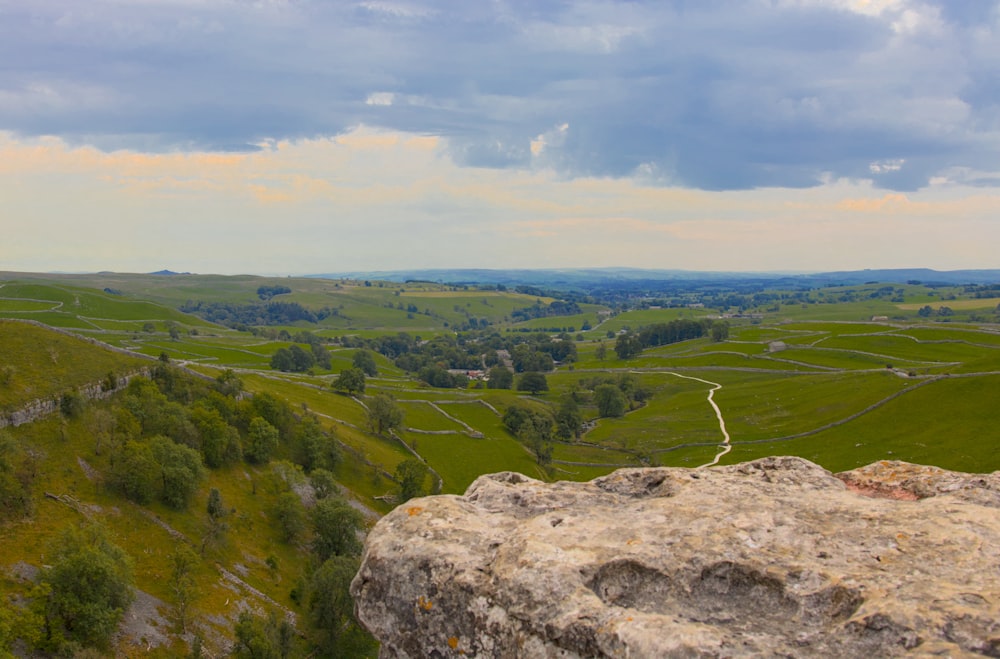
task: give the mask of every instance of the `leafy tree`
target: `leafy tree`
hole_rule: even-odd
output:
[[[536,372],[526,372],[521,375],[517,382],[517,391],[529,391],[533,396],[543,391],[548,391],[548,385],[547,380],[544,374]]]
[[[401,491],[400,494],[402,501],[406,501],[410,499],[424,494],[423,486],[427,471],[426,465],[418,460],[412,458],[403,461],[397,467],[395,471],[395,475],[400,484]]]
[[[217,409],[203,405],[197,405],[189,411],[190,419],[197,431],[200,438],[201,451],[205,464],[211,468],[218,468],[228,464],[234,464],[242,458],[242,451],[239,433],[237,429],[229,425]]]
[[[373,353],[364,349],[359,349],[354,354],[352,360],[353,367],[360,369],[368,376],[373,377],[378,374],[377,365],[375,361]]]
[[[293,655],[295,648],[295,630],[289,622],[272,611],[266,616],[259,616],[245,609],[240,615],[234,628],[235,638],[232,655],[239,659],[285,659]]]
[[[175,614],[181,633],[186,633],[190,606],[199,593],[198,583],[194,575],[194,571],[198,563],[198,556],[184,543],[178,543],[170,557],[171,573],[169,579],[169,587],[174,599]]]
[[[325,469],[319,468],[312,471],[310,475],[310,483],[312,486],[317,500],[322,500],[337,493],[338,489],[335,481],[333,473]]]
[[[718,343],[726,340],[729,336],[729,323],[718,321],[712,324],[711,333],[711,340]]]
[[[334,389],[344,392],[351,395],[359,395],[364,393],[366,385],[366,378],[363,370],[356,367],[343,369],[333,384]]]
[[[63,394],[60,400],[60,412],[67,418],[75,418],[81,415],[85,406],[85,400],[83,396],[79,391],[74,389]]]
[[[611,383],[605,383],[597,386],[594,391],[594,397],[600,417],[620,417],[624,415],[628,405],[627,398],[620,388]]]
[[[641,353],[643,348],[640,338],[636,334],[626,333],[618,336],[614,349],[619,359],[626,359],[637,355]]]
[[[204,477],[204,470],[200,453],[191,448],[180,445],[165,437],[155,437],[150,442],[151,453],[159,465],[161,482],[160,498],[168,506],[178,510],[184,508]]]
[[[355,555],[360,554],[362,546],[357,534],[364,526],[364,516],[340,496],[329,496],[319,500],[311,512],[311,520],[314,533],[312,543],[312,550],[322,562],[333,556]]]
[[[340,454],[336,441],[320,424],[316,417],[312,415],[306,415],[299,424],[292,436],[292,450],[295,460],[307,473],[317,468],[333,469],[340,462]]]
[[[216,379],[216,390],[226,396],[234,397],[243,391],[244,384],[242,380],[237,376],[235,372],[230,369],[225,369]]]
[[[279,433],[277,429],[262,417],[254,417],[250,424],[247,436],[247,445],[243,453],[250,462],[258,464],[266,464],[270,459],[273,452],[277,449],[279,442]]]
[[[310,344],[312,352],[316,365],[323,369],[329,370],[332,366],[332,362],[330,353],[324,346],[317,342]]]
[[[402,427],[404,415],[403,411],[391,395],[383,393],[378,393],[369,400],[367,414],[369,429],[380,436]]]
[[[307,351],[298,345],[294,344],[289,347],[294,367],[293,370],[297,372],[304,372],[311,368],[315,365],[315,357],[311,350]]]
[[[298,495],[290,490],[278,495],[271,512],[273,520],[278,528],[280,536],[284,542],[290,543],[297,539],[306,529],[306,516],[305,509]]]
[[[120,490],[127,498],[140,504],[148,504],[157,496],[161,474],[160,466],[157,461],[149,444],[138,441],[132,440],[125,443],[120,455],[115,460],[110,471],[110,485],[114,488]]]
[[[928,305],[926,305],[918,310],[918,315],[922,317],[930,317],[935,311]]]
[[[223,518],[227,512],[220,493],[217,488],[211,488],[208,499],[206,509],[209,516],[214,519]]]
[[[607,347],[602,340],[598,345],[595,350],[595,357],[601,361],[605,360],[607,353]]]
[[[71,525],[65,528],[56,539],[48,557],[53,566],[43,572],[42,579],[50,589],[46,610],[47,625],[56,642],[59,635],[84,645],[106,647],[124,612],[134,599],[132,564],[125,552],[111,541],[103,527],[93,524],[81,526]]]
[[[562,400],[555,416],[556,424],[556,432],[559,437],[567,440],[579,437],[583,421],[583,417],[575,398],[571,395],[567,395]]]
[[[310,635],[315,655],[322,657],[349,657],[372,656],[375,649],[375,641],[362,630],[353,617],[354,604],[350,594],[350,584],[359,567],[359,561],[354,556],[333,556],[324,562],[311,576],[308,586],[308,622],[312,631]]]
[[[272,356],[270,363],[271,369],[278,370],[285,372],[290,372],[295,370],[295,362],[290,350],[288,348],[282,347],[277,350]]]
[[[487,388],[492,389],[511,389],[513,385],[514,375],[509,369],[502,365],[498,365],[491,368],[488,372]]]

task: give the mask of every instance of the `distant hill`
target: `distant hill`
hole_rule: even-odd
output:
[[[713,272],[627,268],[582,268],[578,269],[445,269],[353,272],[307,275],[307,277],[337,279],[341,278],[379,280],[402,282],[417,280],[453,284],[478,284],[514,286],[522,283],[562,290],[582,290],[611,287],[622,284],[643,287],[662,288],[654,284],[674,282],[690,285],[718,285],[722,283],[754,284],[769,287],[792,288],[859,284],[873,281],[891,283],[904,283],[917,281],[929,285],[983,284],[1000,282],[1000,269],[940,271],[925,268],[860,270],[818,273],[752,272]]]

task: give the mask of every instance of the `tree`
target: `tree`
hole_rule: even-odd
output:
[[[636,334],[627,333],[618,336],[614,349],[619,359],[626,359],[637,355],[641,353],[643,348],[640,338]]]
[[[922,317],[930,317],[934,313],[933,309],[928,304],[918,310],[918,315]]]
[[[200,453],[192,448],[178,444],[166,437],[156,437],[149,441],[152,454],[159,465],[161,482],[160,498],[167,506],[179,510],[185,508],[191,496],[197,489],[204,476],[204,470]]]
[[[594,391],[594,397],[600,417],[620,417],[624,415],[628,405],[627,398],[620,388],[613,384],[608,383],[597,386]]]
[[[320,424],[316,417],[310,414],[304,417],[292,435],[292,452],[295,460],[307,473],[318,468],[332,469],[340,462],[340,453],[335,439]]]
[[[544,374],[536,372],[526,372],[521,375],[517,383],[517,391],[529,391],[533,396],[543,391],[548,391],[548,387],[547,380]]]
[[[243,453],[249,461],[258,464],[266,464],[279,443],[279,433],[277,429],[262,417],[255,417],[251,420],[247,435],[247,445]]]
[[[206,509],[209,516],[214,519],[217,519],[225,516],[227,512],[220,493],[217,488],[211,488],[208,499]]]
[[[295,630],[289,622],[272,611],[266,616],[259,616],[245,609],[240,614],[234,629],[235,641],[231,654],[239,659],[285,659],[293,655],[295,636]]]
[[[81,415],[85,406],[85,400],[83,396],[78,390],[74,389],[63,394],[60,400],[60,412],[67,418],[75,418]]]
[[[351,367],[341,371],[338,377],[333,384],[333,389],[352,395],[359,395],[364,393],[366,386],[366,376],[362,369],[355,367]]]
[[[41,576],[50,589],[46,609],[46,617],[49,630],[84,645],[106,647],[122,616],[134,598],[132,564],[125,552],[111,541],[103,527],[95,524],[81,526],[71,525],[64,528],[55,541],[48,557],[52,564]]]
[[[392,396],[384,393],[378,393],[369,400],[367,414],[369,429],[380,436],[402,427],[404,415],[403,411]]]
[[[410,499],[424,494],[423,485],[427,472],[427,468],[423,463],[418,460],[412,458],[403,461],[397,467],[395,471],[395,475],[400,484],[401,491],[400,494],[402,501],[408,501]]]
[[[314,533],[312,543],[312,550],[322,562],[331,557],[360,554],[362,546],[357,534],[364,526],[364,517],[345,500],[338,496],[329,496],[318,501],[310,514]]]
[[[556,424],[556,432],[559,437],[567,440],[579,437],[583,422],[583,418],[578,405],[575,399],[572,395],[566,395],[562,400],[559,408],[555,416]]]
[[[595,350],[595,357],[601,361],[605,360],[607,353],[607,347],[602,340],[598,345]]]
[[[729,323],[718,321],[713,323],[711,329],[711,340],[716,343],[724,341],[729,338]]]
[[[309,477],[311,486],[312,486],[317,500],[322,500],[338,492],[338,490],[333,473],[325,469],[317,468],[311,472]]]
[[[272,518],[278,528],[282,540],[287,543],[291,543],[303,533],[306,527],[305,509],[298,495],[290,490],[279,494],[272,508]]]
[[[110,485],[123,493],[125,497],[140,504],[147,504],[155,498],[159,488],[160,468],[149,444],[140,441],[130,440],[124,446],[120,454],[115,460],[110,471]]]
[[[175,614],[181,633],[187,633],[188,614],[191,603],[197,597],[199,592],[198,583],[194,575],[194,571],[199,559],[186,543],[178,542],[170,558],[171,573],[169,580],[170,590],[174,598]]]
[[[359,627],[353,617],[354,604],[350,592],[350,585],[359,567],[359,561],[354,556],[333,556],[323,563],[312,575],[308,584],[308,620],[312,632],[310,636],[317,657],[349,657],[372,656],[375,648],[374,640]]]
[[[270,363],[271,369],[278,370],[285,372],[290,372],[294,370],[295,366],[294,359],[291,352],[288,348],[282,347],[277,350],[272,356]]]
[[[492,366],[488,372],[487,388],[492,389],[512,389],[514,377],[513,373],[506,367],[502,365]]]
[[[359,349],[354,354],[352,360],[352,366],[361,370],[366,376],[375,377],[378,373],[377,366],[372,352],[364,349]]]
[[[197,405],[189,411],[190,421],[195,427],[200,438],[201,451],[205,464],[213,469],[238,462],[242,457],[242,449],[238,430],[227,423],[219,411],[206,405]]]

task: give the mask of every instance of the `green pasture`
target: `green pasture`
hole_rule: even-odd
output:
[[[734,450],[723,459],[727,464],[769,455],[801,455],[833,471],[852,469],[879,460],[901,460],[967,472],[984,473],[1000,470],[1000,442],[996,442],[996,429],[1000,423],[1000,406],[987,404],[1000,390],[1000,375],[975,377],[946,377],[911,391],[848,423],[805,437],[788,441],[742,444],[734,438]]]
[[[405,412],[404,425],[409,429],[428,431],[446,431],[460,433],[466,430],[462,425],[444,415],[429,402],[400,400],[399,403]]]
[[[533,457],[519,442],[509,436],[501,437],[471,438],[463,434],[435,435],[422,435],[408,434],[407,441],[417,441],[417,450],[444,480],[443,493],[462,493],[479,475],[507,470],[516,471],[535,478],[544,478],[544,474],[538,466]]]
[[[906,388],[915,383],[884,369],[876,372],[836,372],[818,375],[798,375],[772,378],[764,381],[726,386],[715,394],[715,400],[722,410],[732,441],[763,439],[769,437],[781,437],[816,429],[826,424],[837,422]]]
[[[984,349],[974,346],[961,343],[922,343],[903,335],[879,335],[873,336],[833,337],[820,344],[827,348],[838,348],[869,353],[888,360],[899,359],[922,362],[928,365],[955,362],[962,362],[979,357]]]
[[[110,351],[82,339],[30,324],[0,320],[0,345],[2,349],[0,380],[0,409],[11,409],[33,400],[56,397],[73,388],[98,383],[112,373],[123,375],[150,366],[151,361]]]

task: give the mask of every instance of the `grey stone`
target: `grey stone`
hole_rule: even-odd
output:
[[[624,469],[587,483],[544,483],[510,472],[479,477],[462,497],[445,495],[412,500],[383,518],[368,536],[362,566],[352,585],[359,619],[382,643],[382,657],[726,657],[749,656],[842,657],[1000,655],[1000,480],[997,475],[971,475],[901,463],[880,463],[838,476],[800,458],[779,457],[712,469]]]

